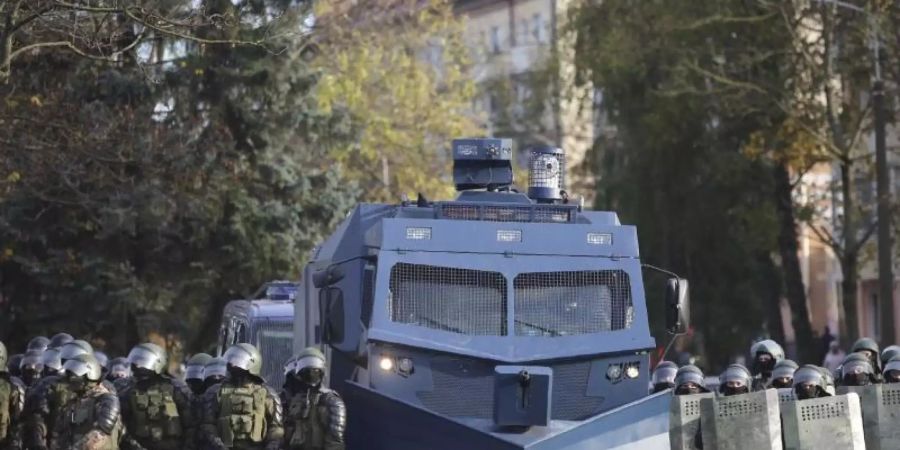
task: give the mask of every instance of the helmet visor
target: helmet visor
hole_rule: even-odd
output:
[[[185,380],[200,380],[204,379],[204,366],[200,365],[187,365],[185,372]]]
[[[101,375],[99,364],[94,364],[78,359],[67,360],[63,366],[64,370],[79,377],[84,377],[92,381],[96,381],[100,379]]]
[[[204,379],[215,376],[223,377],[227,375],[227,368],[226,364],[224,360],[220,360],[207,365],[206,365],[204,369]]]
[[[228,349],[223,357],[228,365],[249,371],[252,357],[248,352],[239,347],[235,346]]]
[[[161,368],[159,362],[159,356],[152,351],[144,347],[138,346],[133,349],[129,354],[128,359],[130,364],[136,367],[152,371],[157,373]]]

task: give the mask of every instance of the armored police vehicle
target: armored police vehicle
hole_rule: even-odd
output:
[[[615,212],[589,211],[568,201],[564,188],[565,154],[558,148],[540,148],[530,151],[528,194],[512,189],[511,141],[503,139],[462,139],[453,142],[454,178],[459,195],[456,200],[431,202],[421,197],[415,202],[358,205],[314,254],[304,273],[301,298],[295,310],[295,351],[310,345],[322,346],[329,358],[329,386],[343,394],[349,415],[348,449],[557,449],[634,447],[639,448],[667,448],[669,395],[648,396],[649,352],[656,345],[650,331],[635,227],[621,224]],[[665,311],[672,333],[687,327],[687,281],[677,278],[669,279]]]
[[[293,336],[294,301],[298,290],[297,283],[289,281],[272,281],[264,285],[252,295],[252,300],[237,300],[229,302],[225,307],[219,333],[217,353],[220,355],[231,346],[238,343],[249,343],[259,348],[263,356],[263,365],[262,374],[268,384],[279,389],[284,383],[283,364],[291,355]]]

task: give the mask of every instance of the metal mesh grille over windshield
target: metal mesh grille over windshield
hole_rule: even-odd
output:
[[[561,336],[578,335],[625,329],[630,327],[633,319],[632,302],[628,275],[620,270],[602,271],[546,272],[520,274],[514,279],[515,301],[515,333],[520,336]]]
[[[284,383],[283,363],[292,355],[293,337],[293,324],[289,321],[283,322],[269,322],[260,324],[257,333],[257,345],[263,357],[263,363],[262,374],[268,385],[280,389]]]
[[[506,335],[506,280],[502,274],[494,272],[402,263],[398,263],[391,269],[389,300],[391,321],[468,335]]]

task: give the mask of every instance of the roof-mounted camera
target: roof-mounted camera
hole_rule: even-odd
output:
[[[492,191],[507,188],[513,184],[512,155],[512,139],[481,138],[474,138],[470,139],[454,139],[452,145],[454,164],[453,170],[454,182],[458,191],[481,189]]]

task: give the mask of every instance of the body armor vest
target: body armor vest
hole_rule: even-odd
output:
[[[128,398],[130,415],[127,425],[130,432],[140,439],[148,439],[156,442],[164,440],[177,440],[182,437],[183,431],[177,406],[174,396],[174,386],[170,383],[156,383],[144,391],[135,390]]]
[[[323,401],[325,394],[319,390],[311,392],[302,392],[293,396],[290,402],[288,412],[293,429],[287,447],[292,450],[323,449],[325,444],[325,436],[329,414],[327,407]]]
[[[266,435],[266,402],[268,393],[266,387],[261,385],[234,386],[228,385],[222,385],[219,395],[220,401],[220,409],[218,421],[219,432],[223,442],[228,447],[232,447],[237,442],[262,443]]]
[[[0,442],[5,442],[10,435],[11,429],[11,417],[13,386],[8,380],[0,379]]]
[[[96,405],[100,395],[90,395],[90,396],[72,401],[63,410],[63,417],[61,419],[66,421],[65,426],[66,434],[63,436],[59,436],[59,440],[69,444],[77,442],[88,433],[94,430],[95,423]],[[121,433],[121,424],[118,424],[113,432],[110,436],[105,437],[98,447],[93,447],[93,450],[116,450],[119,448],[118,444]]]

